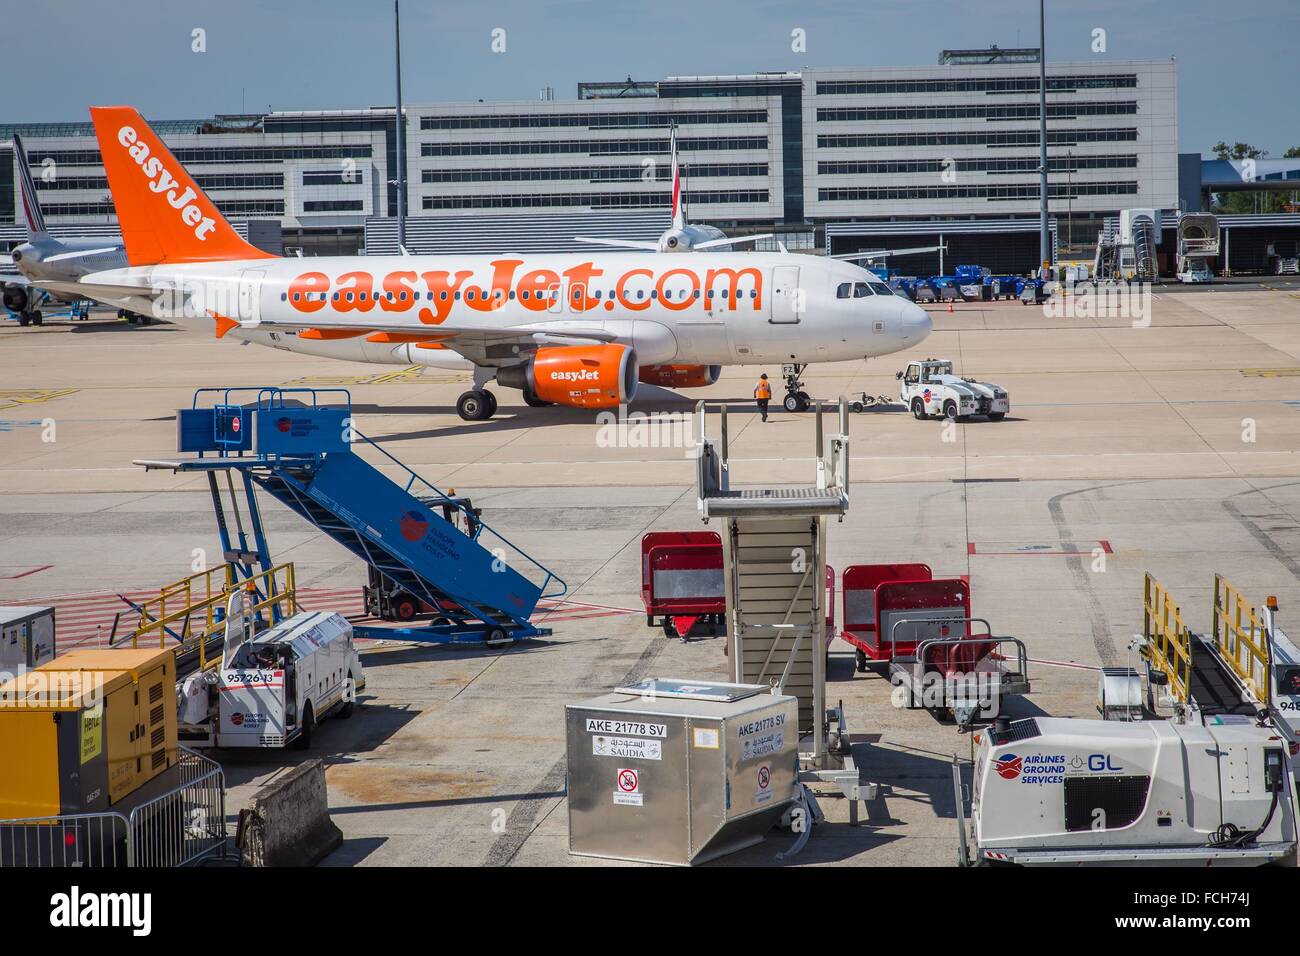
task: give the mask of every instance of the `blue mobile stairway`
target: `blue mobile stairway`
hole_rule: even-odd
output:
[[[501,644],[550,634],[529,621],[540,600],[560,598],[568,591],[564,582],[472,514],[462,498],[449,497],[353,428],[350,395],[344,390],[266,388],[198,389],[191,407],[177,412],[178,452],[195,453],[193,458],[135,461],[146,468],[207,474],[229,579],[233,584],[273,567],[254,488],[261,488],[432,610],[433,622],[404,628],[356,627],[357,635],[448,643]],[[355,453],[362,446],[382,455],[381,467],[397,473],[396,481]],[[246,529],[236,493],[235,474],[240,476],[249,519]],[[469,520],[460,522],[446,520],[459,511]],[[234,534],[224,501],[228,489]],[[256,394],[251,403],[236,400],[249,392]],[[339,398],[331,404],[321,402],[324,394]],[[226,490],[217,478],[224,471]]]

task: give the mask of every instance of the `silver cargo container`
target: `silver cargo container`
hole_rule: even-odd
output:
[[[798,754],[798,702],[794,696],[772,694],[766,686],[654,678],[566,707],[570,853],[633,861],[686,865],[703,862],[759,842],[788,808],[795,794]]]

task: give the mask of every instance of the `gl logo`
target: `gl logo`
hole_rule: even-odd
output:
[[[1106,771],[1115,772],[1122,771],[1121,767],[1114,765],[1111,756],[1107,754],[1092,754],[1087,757],[1088,769],[1094,772],[1102,772]]]

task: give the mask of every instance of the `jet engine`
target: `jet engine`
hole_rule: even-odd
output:
[[[24,286],[16,284],[5,284],[3,288],[2,304],[12,312],[21,313],[27,310],[30,302],[28,291]]]
[[[721,372],[721,365],[676,365],[671,364],[641,367],[638,380],[645,384],[674,388],[688,388],[709,386],[717,382]]]
[[[638,367],[634,350],[624,345],[611,344],[595,346],[568,346],[540,348],[525,363],[502,368],[497,373],[497,382],[504,387],[519,388],[541,401],[579,408],[614,408],[631,400],[638,385]]]

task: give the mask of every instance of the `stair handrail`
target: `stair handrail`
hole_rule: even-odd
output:
[[[440,497],[444,502],[462,512],[467,518],[467,527],[474,529],[468,535],[471,540],[477,540],[485,529],[509,547],[519,556],[546,576],[539,586],[542,598],[551,599],[565,596],[568,592],[567,583],[561,578],[484,521],[481,516],[473,513],[463,500],[450,496],[415,471],[356,428],[354,424],[350,432],[353,436],[369,445],[410,476],[403,490],[409,494],[417,481]],[[555,592],[547,591],[553,581],[561,588]]]

